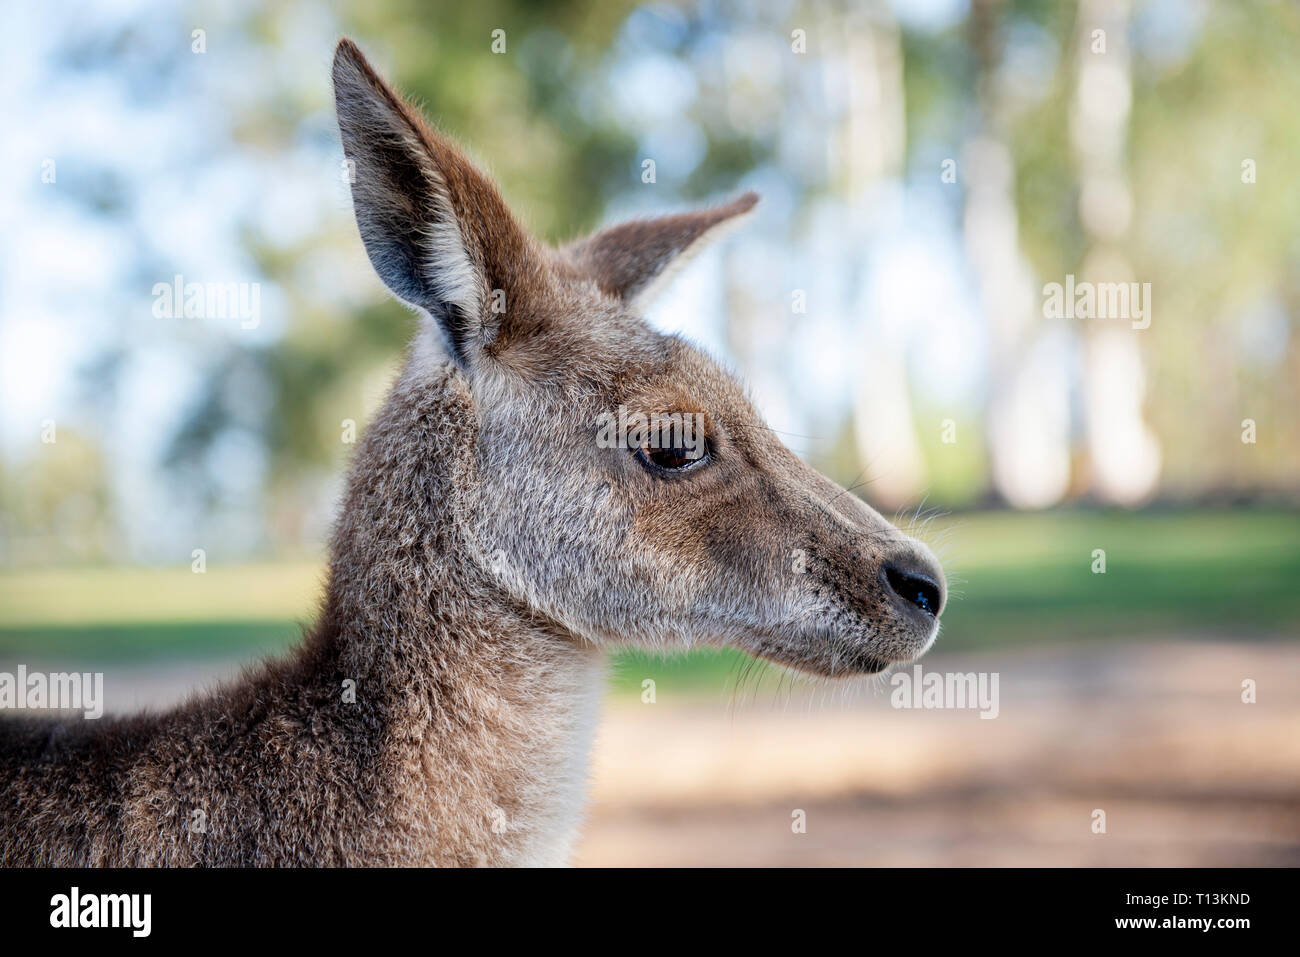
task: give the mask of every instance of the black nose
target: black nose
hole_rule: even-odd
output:
[[[892,561],[885,564],[883,569],[885,581],[896,596],[936,618],[942,609],[943,595],[937,571],[912,560]]]

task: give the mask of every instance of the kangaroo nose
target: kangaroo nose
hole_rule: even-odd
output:
[[[929,616],[936,617],[942,612],[945,599],[944,577],[936,561],[927,555],[907,553],[894,556],[884,563],[881,574],[887,589],[896,600],[920,610]]]

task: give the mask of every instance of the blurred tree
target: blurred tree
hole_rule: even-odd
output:
[[[239,519],[264,531],[244,538],[247,548],[320,541],[347,448],[344,421],[363,427],[414,324],[405,310],[385,296],[361,254],[342,181],[327,76],[332,41],[352,33],[387,74],[488,165],[535,231],[552,241],[571,238],[611,214],[657,211],[752,184],[765,194],[766,233],[729,247],[717,292],[731,326],[718,333],[763,397],[796,420],[804,414],[823,445],[800,450],[850,483],[865,460],[876,497],[897,503],[921,493],[939,470],[957,501],[990,487],[1012,505],[1045,505],[1074,493],[1131,501],[1150,492],[1159,442],[1159,493],[1186,496],[1275,490],[1294,497],[1300,462],[1300,240],[1300,195],[1288,170],[1300,147],[1300,70],[1295,66],[1300,10],[1292,4],[972,0],[968,7],[886,2],[676,3],[492,0],[466,5],[387,0],[331,6],[307,0],[252,6],[146,3],[71,23],[50,37],[38,87],[83,98],[100,125],[71,123],[57,189],[40,187],[40,210],[56,219],[75,207],[108,240],[58,260],[65,282],[36,284],[53,315],[79,315],[95,354],[78,374],[80,434],[157,438],[165,473],[122,456],[86,461],[91,487],[41,477],[96,511],[103,531],[149,479],[217,531]],[[958,158],[959,178],[943,196],[958,262],[978,297],[978,397],[950,415],[985,442],[952,479],[950,454],[935,448],[911,315],[899,309],[890,329],[869,292],[918,195],[913,169],[932,177],[935,145]],[[265,324],[249,335],[198,323],[149,324],[147,290],[191,262],[263,283]],[[1042,316],[1041,285],[1096,268],[1102,257],[1153,288],[1152,328],[1116,341],[1096,327]],[[26,468],[42,449],[8,460],[0,485],[7,553],[18,535],[57,536],[56,506],[32,492]],[[154,377],[167,408],[155,418],[127,400]],[[1108,32],[1107,58],[1084,56],[1096,22]],[[812,291],[810,314],[792,317],[790,288]],[[208,29],[207,53],[194,57],[188,39],[196,22]],[[640,161],[661,160],[654,191],[640,181]],[[1086,109],[1104,63],[1100,113]],[[1240,441],[1244,419],[1257,423],[1254,444]],[[161,554],[191,538],[168,531]],[[16,243],[38,246],[24,220]]]
[[[61,559],[79,561],[101,561],[115,557],[116,536],[112,524],[110,480],[103,451],[95,441],[67,427],[57,426],[52,435],[55,441],[42,443],[39,452],[8,474],[0,471],[0,563],[39,564]]]
[[[1076,69],[1070,120],[1070,137],[1078,183],[1079,218],[1087,244],[1080,282],[1133,284],[1137,280],[1122,248],[1131,221],[1133,204],[1125,153],[1132,98],[1129,3],[1125,0],[1081,0],[1072,48]],[[1130,505],[1139,503],[1155,491],[1160,465],[1160,445],[1144,421],[1146,371],[1142,355],[1145,330],[1122,317],[1081,322],[1079,328],[1083,339],[1082,386],[1091,487],[1102,500]]]

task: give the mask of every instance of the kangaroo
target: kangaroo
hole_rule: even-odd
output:
[[[550,865],[567,863],[580,827],[590,746],[610,647],[731,646],[800,672],[830,677],[872,674],[921,655],[936,637],[947,586],[932,553],[785,449],[726,371],[687,341],[655,331],[639,316],[649,296],[686,259],[756,204],[751,193],[720,207],[616,225],[556,250],[526,233],[489,179],[382,81],[353,42],[344,39],[332,64],[337,111],[360,237],[379,278],[420,317],[403,369],[357,450],[332,542],[328,583],[319,619],[294,652],[169,712],[74,722],[12,717],[0,723],[0,862],[6,865]],[[621,408],[640,423],[659,413],[692,416],[696,435],[635,427],[615,441],[600,441],[602,420]]]

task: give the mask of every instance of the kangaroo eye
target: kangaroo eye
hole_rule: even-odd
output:
[[[681,473],[701,466],[710,459],[710,449],[707,442],[690,446],[682,445],[660,446],[644,443],[636,449],[636,458],[651,471]]]

